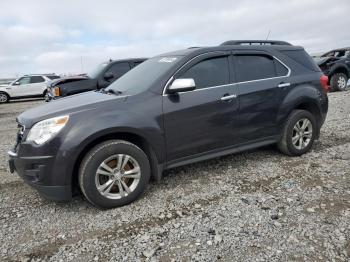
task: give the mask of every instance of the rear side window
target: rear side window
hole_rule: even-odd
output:
[[[106,73],[112,73],[114,76],[114,78],[118,78],[123,75],[130,70],[130,66],[128,62],[120,62],[122,63],[117,63],[112,65],[107,71]]]
[[[204,60],[194,65],[185,72],[178,78],[193,78],[195,82],[197,89],[216,86],[224,85],[229,83],[229,74],[228,57],[215,57],[217,58],[212,58]]]
[[[319,67],[318,67],[314,61],[305,51],[306,50],[281,50],[280,52],[285,55],[292,59],[301,65],[310,70],[315,71],[320,71]]]
[[[30,79],[30,83],[38,83],[45,82],[45,79],[41,76],[31,76]]]
[[[275,65],[274,60],[271,56],[257,55],[237,55],[234,56],[237,82],[241,82],[248,81],[263,79],[274,77],[276,76]]]
[[[52,80],[60,78],[60,76],[50,75],[46,77],[48,77],[51,81]]]

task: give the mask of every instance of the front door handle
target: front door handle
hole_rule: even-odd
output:
[[[231,100],[238,97],[236,96],[238,95],[234,94],[232,95],[226,95],[222,96],[220,100],[222,101],[226,101]]]
[[[286,87],[290,86],[292,84],[288,83],[280,83],[278,86],[279,88]]]

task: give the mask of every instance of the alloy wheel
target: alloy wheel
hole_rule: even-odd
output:
[[[6,95],[7,94],[0,93],[0,103],[4,103],[7,102],[8,98]]]
[[[127,196],[134,191],[139,183],[141,176],[141,171],[139,163],[132,157],[128,155],[124,154],[118,154],[107,158],[100,164],[96,172],[95,184],[97,189],[101,195],[109,199],[119,199]]]
[[[347,84],[346,81],[345,77],[341,76],[338,78],[338,79],[337,83],[339,88],[341,89],[345,89]]]
[[[296,123],[293,128],[292,141],[293,146],[297,149],[301,150],[308,146],[312,138],[313,131],[312,124],[310,120],[306,118],[303,118],[296,122]]]

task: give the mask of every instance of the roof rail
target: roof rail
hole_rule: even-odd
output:
[[[289,43],[284,41],[274,40],[230,40],[220,44],[223,45],[286,45],[291,46],[293,45]]]

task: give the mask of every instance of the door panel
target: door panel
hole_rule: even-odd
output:
[[[239,104],[236,97],[238,89],[237,85],[231,84],[230,65],[229,60],[227,55],[210,54],[196,59],[191,62],[178,73],[174,77],[174,79],[183,78],[190,78],[194,79],[196,86],[196,90],[174,94],[163,95],[164,126],[167,144],[167,162],[175,161],[196,154],[203,153],[232,145],[236,143],[237,125]]]
[[[31,96],[35,96],[43,94],[44,91],[46,87],[46,83],[44,78],[41,76],[31,76],[30,84],[28,86],[28,95]]]
[[[196,91],[164,96],[163,101],[165,130],[167,143],[168,161],[174,160],[179,158],[212,150],[232,145],[236,143],[237,124],[239,103],[236,99],[222,101],[221,98],[226,95],[237,94],[237,86],[233,85],[229,85],[221,87],[205,89]]]
[[[30,82],[30,77],[23,77],[19,79],[9,87],[9,93],[11,97],[16,97],[27,96],[28,94],[28,86]],[[14,84],[17,83],[19,84]]]
[[[262,138],[275,135],[277,131],[276,120],[279,102],[279,91],[278,84],[282,81],[278,79],[274,79],[270,80],[266,80],[244,83],[239,84],[240,102],[239,116],[240,136],[240,142],[243,143]]]
[[[239,109],[239,127],[240,125],[239,139],[240,143],[244,143],[265,138],[271,136],[277,135],[277,130],[276,121],[279,105],[280,89],[278,86],[284,79],[280,76],[289,72],[286,68],[281,68],[281,64],[269,54],[256,52],[240,52],[233,56],[234,65],[239,91],[240,108]]]

